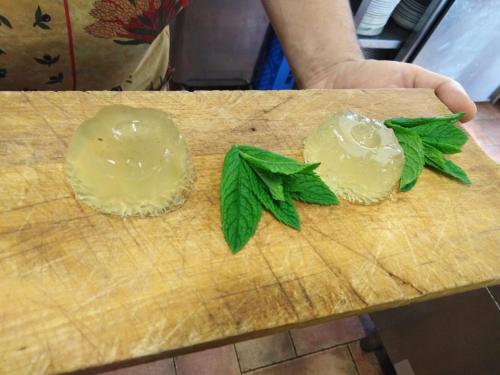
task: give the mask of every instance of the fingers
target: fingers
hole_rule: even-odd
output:
[[[477,111],[477,108],[475,104],[469,97],[462,86],[457,82],[453,80],[448,80],[450,81],[445,82],[436,88],[435,91],[436,95],[445,103],[452,112],[466,112],[461,120],[463,122],[467,122],[473,119]]]
[[[438,74],[417,66],[414,66],[415,70],[414,87],[419,88],[433,88],[437,97],[453,112],[464,112],[465,114],[461,121],[464,122],[470,121],[475,115],[477,111],[476,106],[459,83],[445,76]]]

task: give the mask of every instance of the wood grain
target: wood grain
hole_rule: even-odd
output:
[[[74,92],[70,93],[0,93],[0,374],[44,374],[70,371],[186,350],[225,341],[233,341],[290,327],[380,309],[500,282],[500,178],[499,166],[485,156],[471,140],[462,154],[451,157],[467,170],[474,184],[467,187],[427,170],[413,191],[376,206],[356,206],[343,202],[337,207],[297,206],[303,223],[301,232],[294,231],[264,214],[256,235],[242,252],[233,257],[226,246],[220,229],[218,183],[224,154],[232,144],[251,144],[300,158],[303,137],[336,111],[351,110],[380,119],[395,116],[437,115],[448,112],[430,90],[346,90],[330,91],[155,93]],[[184,207],[161,217],[125,219],[100,214],[75,201],[65,180],[63,168],[65,150],[76,127],[101,107],[112,103],[161,109],[173,115],[194,156],[198,177],[193,191]]]

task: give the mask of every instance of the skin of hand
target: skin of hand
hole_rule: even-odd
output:
[[[477,110],[476,106],[459,83],[445,76],[433,72],[413,64],[392,61],[376,60],[353,60],[338,63],[330,68],[312,78],[311,81],[304,82],[303,88],[335,88],[339,89],[354,88],[433,88],[436,95],[452,112],[465,112],[461,122],[471,121]]]
[[[432,88],[440,100],[453,112],[465,112],[462,122],[472,120],[476,112],[476,107],[459,83],[449,78],[430,71],[416,65],[394,61],[372,60],[364,60],[357,41],[349,0],[262,0],[264,7],[279,38],[300,88],[332,88],[336,89],[359,88]]]

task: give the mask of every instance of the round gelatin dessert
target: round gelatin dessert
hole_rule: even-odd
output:
[[[123,216],[138,215],[157,215],[179,207],[184,201],[194,181],[194,170],[186,142],[168,114],[158,110],[117,105],[102,108],[94,117],[83,122],[75,131],[67,153],[66,174],[77,198],[86,204],[101,212]]]
[[[309,134],[304,143],[304,156],[306,163],[317,162],[321,163],[316,171],[325,183],[339,196],[353,203],[372,204],[387,198],[395,189],[400,178],[404,162],[404,153],[393,131],[380,122],[351,112],[337,114]]]

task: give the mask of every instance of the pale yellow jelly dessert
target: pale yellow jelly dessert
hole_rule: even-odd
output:
[[[377,202],[389,196],[397,185],[400,178],[404,161],[404,154],[392,130],[375,120],[367,118],[355,113],[348,112],[336,114],[325,123],[310,133],[305,140],[304,149],[304,157],[306,162],[320,162],[317,172],[326,184],[339,196],[352,202],[368,204]]]
[[[156,215],[175,208],[182,204],[194,178],[194,171],[186,143],[171,119],[166,113],[157,110],[116,105],[101,109],[94,117],[82,123],[75,132],[68,149],[66,170],[68,178],[77,198],[99,211],[123,216],[134,215]]]

